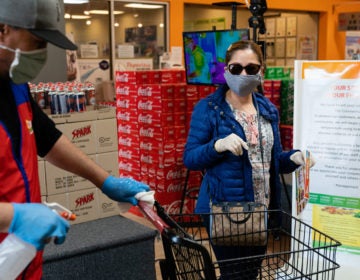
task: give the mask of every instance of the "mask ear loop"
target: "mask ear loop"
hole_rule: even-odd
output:
[[[10,66],[9,73],[10,78],[13,78],[12,72],[15,67],[19,64],[20,57],[20,53],[21,53],[20,49],[17,49],[15,50],[3,45],[0,45],[0,48],[6,50],[10,51],[15,53],[15,56]],[[2,29],[1,33],[3,31]]]
[[[15,57],[10,67],[9,74],[11,79],[12,77],[13,79],[13,72],[14,68],[18,66],[19,65],[20,57],[20,49],[16,49],[15,52]]]

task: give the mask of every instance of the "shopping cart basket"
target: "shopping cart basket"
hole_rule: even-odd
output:
[[[257,261],[261,263],[258,274],[258,279],[335,279],[335,270],[340,267],[336,260],[336,250],[341,244],[337,241],[285,212],[269,210],[268,215],[276,215],[279,225],[268,229],[268,243],[266,253],[249,257],[217,261],[213,252],[211,241],[204,226],[204,219],[208,214],[181,214],[169,215],[159,203],[155,202],[156,213],[144,208],[144,204],[139,203],[145,214],[157,227],[161,233],[165,256],[160,265],[162,274],[164,280],[172,279],[204,279],[209,280],[222,279],[246,279],[247,272],[246,268]],[[222,214],[225,220],[226,215]]]

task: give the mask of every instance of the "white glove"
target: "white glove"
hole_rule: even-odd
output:
[[[245,141],[244,141],[237,135],[233,133],[228,136],[224,138],[220,139],[216,141],[214,147],[217,152],[220,153],[228,150],[229,151],[233,153],[235,155],[239,156],[243,154],[243,149],[244,149],[248,150],[248,146]]]
[[[304,154],[300,151],[298,151],[296,152],[290,156],[290,160],[294,162],[295,164],[300,165],[305,165],[305,158]],[[316,162],[312,155],[312,153],[310,153],[310,168],[314,166]]]

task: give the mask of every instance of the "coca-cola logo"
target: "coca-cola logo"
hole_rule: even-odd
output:
[[[187,93],[197,93],[197,87],[193,86],[188,86],[186,90]]]
[[[146,88],[139,87],[138,90],[138,95],[141,96],[152,96],[152,88],[150,87],[144,87]]]
[[[127,95],[128,97],[130,90],[129,92],[129,87],[119,87],[116,89],[116,93],[119,95]]]
[[[152,122],[152,115],[150,114],[145,115],[143,114],[139,114],[138,119],[139,122],[142,123],[151,124]]]
[[[117,100],[117,106],[123,108],[129,108],[130,105],[128,100]]]
[[[148,101],[142,102],[144,101],[139,101],[138,104],[138,109],[148,110],[152,110],[153,106],[151,105],[153,105],[152,101]]]
[[[118,132],[127,133],[125,134],[130,134],[131,132],[131,126],[129,125],[121,125],[121,123],[118,127]]]
[[[117,119],[122,120],[129,121],[130,119],[130,113],[126,112],[124,113],[118,112],[117,115]]]
[[[139,132],[140,136],[149,137],[153,137],[154,135],[154,130],[153,128],[149,128],[145,129],[146,128],[141,128]]]
[[[182,172],[177,170],[168,170],[170,171],[166,174],[166,178],[169,179],[176,179],[181,178],[181,176]]]
[[[126,150],[124,150],[120,149],[118,153],[119,157],[130,159],[132,158],[132,153],[130,151]]]
[[[132,143],[131,138],[124,138],[120,137],[118,143],[125,146],[129,146],[130,147]]]
[[[140,142],[140,147],[141,149],[151,151],[152,149],[152,143],[146,142]]]
[[[158,182],[156,187],[156,191],[160,193],[161,192],[165,192],[165,188],[164,184],[163,184],[159,182]]]
[[[180,200],[176,200],[172,202],[171,201],[170,205],[168,205],[165,207],[163,208],[165,208],[167,213],[169,214],[167,215],[172,215],[179,214],[180,212],[180,208],[181,202]],[[187,212],[187,209],[183,208],[183,213],[184,213],[186,209]],[[185,205],[184,206],[185,208]]]
[[[175,148],[175,144],[173,143],[164,143],[163,146],[165,151],[170,151],[174,149]]]
[[[128,74],[126,73],[122,73],[124,74],[120,74],[116,75],[116,81],[121,82],[128,82]]]
[[[131,164],[122,162],[120,162],[118,166],[119,166],[119,170],[121,170],[131,172],[132,170],[132,168]]]
[[[146,155],[141,155],[140,160],[142,162],[152,164],[153,162],[153,160],[151,156],[150,155],[144,156]]]
[[[170,184],[167,189],[167,192],[179,192],[183,190],[183,186],[180,184]]]
[[[92,133],[91,129],[91,125],[86,126],[81,128],[78,128],[72,131],[72,139],[74,139],[86,136],[91,134]]]
[[[94,193],[92,193],[94,192],[90,193],[76,199],[75,204],[76,202],[76,209],[78,206],[82,206],[91,202],[95,200]]]

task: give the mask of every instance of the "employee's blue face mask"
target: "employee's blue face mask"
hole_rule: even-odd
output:
[[[45,64],[47,59],[47,49],[45,48],[35,50],[31,51],[22,51],[19,49],[15,50],[5,46],[1,45],[0,44],[0,48],[10,51],[15,53],[15,56],[10,67],[9,71],[9,75],[12,80],[15,84],[19,84],[28,82],[33,80],[39,73]]]

